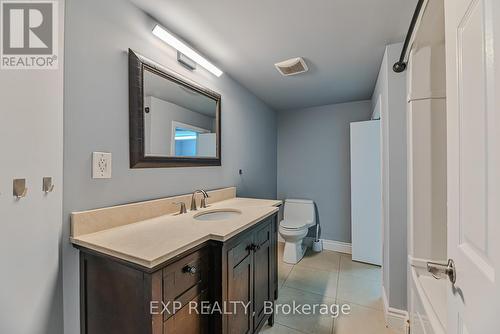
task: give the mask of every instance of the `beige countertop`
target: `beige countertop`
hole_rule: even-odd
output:
[[[189,249],[209,240],[225,241],[265,218],[277,212],[282,202],[278,200],[267,200],[244,198],[233,198],[213,203],[207,208],[180,215],[174,214],[169,214],[91,233],[75,236],[70,239],[72,243],[146,267],[152,268]],[[222,221],[200,221],[193,218],[202,211],[220,210],[221,209],[229,209],[241,211],[240,215]]]

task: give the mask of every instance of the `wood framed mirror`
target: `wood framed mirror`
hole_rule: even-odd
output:
[[[130,168],[194,167],[199,166],[221,166],[221,95],[208,89],[153,61],[129,49],[129,130],[130,152]]]

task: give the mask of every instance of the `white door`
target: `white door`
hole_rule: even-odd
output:
[[[500,333],[500,114],[500,0],[445,0],[447,72],[448,200],[448,256],[456,262],[457,283],[450,287],[448,294],[448,333],[487,334]]]
[[[206,157],[215,157],[217,156],[216,147],[217,149],[216,138],[216,133],[203,133],[198,135],[197,142],[197,156]]]
[[[373,120],[362,122],[354,122],[350,124],[351,152],[351,217],[352,239],[352,260],[378,265],[382,265],[382,234],[381,211],[381,174],[380,151],[380,120]]]

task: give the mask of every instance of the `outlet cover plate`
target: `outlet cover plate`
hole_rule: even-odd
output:
[[[112,154],[105,152],[92,152],[92,179],[110,179],[112,170]]]

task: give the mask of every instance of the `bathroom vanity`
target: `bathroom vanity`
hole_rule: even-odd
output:
[[[171,212],[159,215],[158,210],[174,210],[179,201],[188,201],[189,196],[182,196],[72,214],[73,243],[80,251],[81,333],[104,333],[109,334],[122,333],[258,333],[267,320],[272,326],[274,319],[271,306],[277,297],[277,214],[281,201],[236,198],[234,187],[210,193],[210,207],[181,214]],[[131,221],[119,225],[120,216]],[[219,213],[232,212],[228,217]],[[131,216],[141,220],[133,222]],[[141,219],[144,215],[152,218]]]

